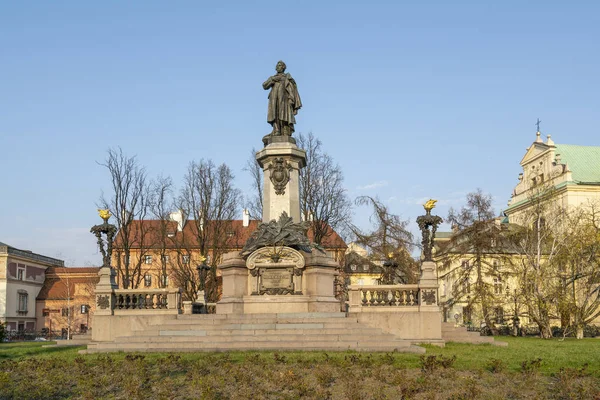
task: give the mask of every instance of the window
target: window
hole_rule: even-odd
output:
[[[27,292],[23,290],[19,290],[18,293],[18,313],[22,314],[25,313],[25,315],[28,311],[28,294]]]
[[[498,277],[493,278],[494,292],[496,294],[502,294],[502,287],[503,289],[502,282],[502,278],[498,276]]]
[[[170,258],[169,259],[169,255],[162,255],[161,260],[166,263],[169,262]]]
[[[68,317],[70,313],[69,310],[69,308],[62,308],[61,311],[61,315],[64,317]]]
[[[357,265],[355,264],[351,264],[350,267],[352,271],[356,271],[357,269]]]
[[[465,260],[463,260],[461,264],[462,268],[464,269],[468,269],[469,267],[469,261]]]
[[[144,283],[145,287],[150,287],[152,284],[152,276],[148,273],[144,275]]]
[[[24,281],[25,273],[25,268],[20,267],[20,268],[17,269],[17,279],[22,281],[23,279]]]
[[[87,305],[81,305],[80,312],[82,314],[88,314],[89,312],[89,306]]]
[[[182,260],[184,264],[188,264],[190,261],[190,256],[188,255],[183,255],[182,258]]]
[[[498,324],[502,324],[504,321],[504,311],[502,307],[496,307],[495,309],[495,313],[496,323]]]
[[[163,275],[162,278],[162,283],[164,287],[167,287],[168,285],[168,277],[167,275]]]
[[[147,264],[152,264],[152,256],[150,255],[146,255],[144,258],[144,263]]]

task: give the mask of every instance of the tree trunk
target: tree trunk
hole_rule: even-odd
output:
[[[576,328],[576,339],[583,339],[584,337],[584,326],[582,325],[577,325]]]

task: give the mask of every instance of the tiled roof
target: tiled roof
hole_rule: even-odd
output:
[[[99,279],[98,275],[99,267],[50,267],[46,272],[46,278],[43,286],[36,299],[39,300],[66,300],[69,296],[72,300],[76,293],[82,293],[75,290],[77,285],[89,285],[90,296],[94,289],[93,287],[97,283]]]
[[[560,154],[561,163],[566,163],[571,171],[574,180],[583,183],[600,183],[600,146],[587,146],[560,144],[556,144],[555,154]]]
[[[177,248],[177,243],[182,243],[191,248],[196,247],[196,236],[198,231],[198,227],[193,220],[188,220],[185,224],[181,232],[177,230],[177,223],[173,221],[149,220],[133,220],[131,229],[133,239],[132,248],[138,248],[143,242],[143,247],[148,248],[160,248],[163,243],[162,237],[164,240],[164,244],[169,248]],[[248,227],[243,227],[243,220],[228,220],[226,230],[226,247],[232,249],[241,249],[244,245],[250,236],[257,228],[261,221],[254,220],[250,221]],[[332,230],[332,233],[323,240],[322,246],[326,248],[339,248],[344,249],[348,246],[336,232]],[[119,234],[115,241],[114,247],[118,248],[121,242]],[[314,237],[311,229],[307,233],[310,240]],[[210,232],[211,228],[209,223],[205,229]],[[145,230],[144,236],[142,241],[142,234]]]

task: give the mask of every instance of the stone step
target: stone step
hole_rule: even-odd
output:
[[[384,334],[374,335],[340,334],[335,335],[327,334],[314,334],[310,335],[292,334],[283,334],[267,336],[207,336],[202,334],[205,332],[187,331],[165,331],[157,336],[139,336],[119,337],[115,339],[114,343],[152,343],[175,342],[205,342],[209,343],[214,342],[242,342],[271,341],[275,342],[282,341],[293,341],[299,343],[309,343],[317,341],[395,341],[400,340],[391,335]]]
[[[319,340],[308,343],[299,343],[295,341],[277,341],[227,342],[179,342],[147,343],[98,343],[92,350],[135,351],[161,351],[157,349],[168,351],[195,350],[215,351],[234,350],[281,350],[285,349],[292,350],[321,349],[334,349],[338,350],[359,349],[377,349],[381,351],[385,351],[400,350],[413,347],[409,341],[357,341],[353,340],[335,341],[323,341]]]
[[[206,318],[204,319],[177,319],[167,322],[170,324],[177,325],[175,324],[187,325],[185,324],[208,325],[241,324],[263,324],[286,323],[292,323],[296,324],[305,323],[335,323],[358,324],[358,318],[343,318],[345,319],[337,318],[262,318],[254,319],[242,318],[212,319]]]
[[[354,323],[347,324],[342,322],[338,323],[333,323],[328,322],[324,323],[265,323],[225,324],[215,325],[193,324],[174,324],[170,323],[150,326],[145,328],[144,331],[152,331],[168,329],[172,329],[187,330],[191,329],[214,330],[291,330],[302,329],[306,330],[311,329],[333,329],[337,328],[350,329],[360,327],[361,325]]]
[[[232,336],[236,337],[245,336],[266,336],[276,334],[294,333],[302,335],[313,334],[317,333],[322,334],[354,334],[373,335],[382,334],[381,329],[360,326],[351,328],[334,328],[312,329],[298,329],[294,330],[284,329],[247,329],[243,330],[211,329],[203,329],[206,327],[187,327],[185,330],[178,326],[161,326],[136,332],[136,336],[155,336],[159,335],[161,331],[194,332],[204,332],[205,336]],[[185,336],[185,333],[180,334]]]
[[[91,340],[91,336],[89,339],[82,339],[62,340],[57,340],[55,345],[56,347],[71,346],[79,346],[88,344]]]
[[[125,352],[150,352],[154,353],[159,352],[222,352],[231,350],[242,351],[254,351],[259,350],[264,351],[268,350],[275,351],[279,350],[290,351],[298,350],[307,351],[347,351],[349,348],[335,348],[328,346],[316,346],[312,345],[308,347],[296,348],[291,347],[287,348],[258,348],[240,347],[235,349],[221,348],[164,348],[160,347],[146,348],[139,348],[119,349],[111,348],[99,349],[90,347],[86,350],[80,350],[78,354],[85,354],[106,353],[118,351]],[[425,348],[414,345],[396,348],[394,347],[363,347],[352,349],[361,352],[386,352],[393,351],[397,352],[423,354],[426,352]]]
[[[326,313],[270,313],[248,314],[181,314],[177,316],[177,320],[229,320],[233,319],[240,320],[281,319],[313,319],[346,318],[346,314],[341,312],[331,313]]]

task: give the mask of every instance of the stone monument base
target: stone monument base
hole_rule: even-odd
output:
[[[340,312],[341,306],[339,300],[335,298],[334,286],[338,265],[332,258],[317,250],[312,253],[300,252],[287,247],[278,247],[277,249],[263,248],[256,251],[246,260],[236,252],[229,253],[224,256],[223,263],[218,267],[222,274],[223,282],[223,295],[216,308],[217,314],[308,313],[314,312],[323,313]],[[274,280],[273,276],[281,276],[281,281]],[[274,282],[280,283],[280,287],[273,287]],[[274,250],[278,257],[273,257]],[[271,275],[267,280],[266,275]],[[280,291],[284,294],[276,294]]]

